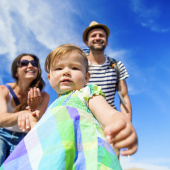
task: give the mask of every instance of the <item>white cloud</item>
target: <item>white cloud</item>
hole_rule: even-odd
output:
[[[43,67],[45,58],[50,51],[59,45],[66,43],[71,43],[79,45],[82,44],[82,40],[77,38],[77,37],[81,38],[80,33],[76,32],[74,18],[79,15],[77,10],[74,7],[72,1],[66,1],[64,4],[62,0],[53,1],[39,0],[34,1],[34,0],[23,1],[23,0],[12,1],[0,0],[0,33],[1,37],[0,42],[0,60],[4,62],[8,61],[9,67],[4,68],[4,64],[0,66],[0,72],[5,69],[9,74],[12,61],[18,54],[27,52],[35,54],[39,57],[41,57],[40,61]]]
[[[124,50],[120,50],[116,51],[109,47],[107,47],[106,52],[108,56],[112,56],[111,57],[121,61],[122,60],[126,61],[127,60],[123,57],[126,57],[128,52],[129,51]]]
[[[170,9],[168,9],[168,5],[167,5],[165,10],[164,6],[164,2],[160,1],[159,2],[151,1],[149,3],[145,0],[131,0],[131,5],[132,11],[136,14],[136,18],[137,22],[138,22],[144,27],[150,28],[152,31],[156,32],[160,32],[164,33],[165,32],[169,32],[170,30],[170,26],[166,20],[167,19],[169,18],[169,12],[168,12]],[[164,23],[165,22],[167,23]]]
[[[165,165],[161,165],[162,163],[166,163],[168,164],[170,159],[168,158],[163,159],[163,158],[158,159],[154,161],[153,160],[151,161],[152,160],[148,161],[142,161],[141,159],[141,162],[135,162],[131,156],[130,159],[127,157],[125,157],[121,156],[120,158],[120,162],[123,170],[127,170],[131,168],[137,169],[150,170],[170,170],[170,168],[169,167]]]
[[[32,0],[26,1],[18,0],[17,3],[13,1],[9,1],[1,0],[0,3],[0,32],[1,36],[0,49],[0,53],[3,54],[9,53],[11,60],[15,57],[18,51],[25,51],[36,47],[32,45],[36,42],[50,50],[61,44],[66,43],[75,43],[80,44],[76,41],[79,34],[74,29],[75,25],[73,21],[74,15],[78,15],[78,12],[75,10],[71,1],[63,2],[62,0],[49,2],[44,0],[38,0],[36,1]]]
[[[44,44],[47,48],[52,49],[53,49],[58,45],[69,42],[73,39],[76,38],[76,34],[74,31],[74,25],[72,21],[73,20],[72,18],[75,13],[76,13],[73,6],[71,1],[68,1],[64,3],[60,0],[61,1],[53,1],[52,3],[48,3],[48,1],[43,0],[45,1],[31,1],[31,7],[28,6],[28,8],[23,10],[23,9],[18,8],[25,21],[27,26],[33,33],[35,37],[40,43]]]
[[[0,16],[0,33],[1,37],[0,46],[0,54],[10,53],[11,54],[16,53],[16,49],[14,43],[15,45],[15,38],[12,32],[12,22],[13,22],[9,14],[10,5],[7,1],[3,0],[1,1],[0,2],[0,12],[1,10],[0,14],[1,18]]]
[[[170,164],[170,158],[157,158],[153,159],[148,159],[147,162],[149,162],[153,164],[158,164],[156,163],[163,164]]]

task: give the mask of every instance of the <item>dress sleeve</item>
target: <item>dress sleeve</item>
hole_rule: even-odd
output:
[[[91,84],[88,84],[88,85],[80,90],[80,92],[79,96],[83,103],[88,106],[88,103],[89,99],[96,95],[103,95],[101,96],[105,97],[105,95],[102,91],[102,88],[99,86]]]

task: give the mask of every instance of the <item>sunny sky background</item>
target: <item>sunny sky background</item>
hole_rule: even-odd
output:
[[[13,59],[18,55],[22,53],[32,53],[36,55],[40,58],[43,75],[46,85],[45,89],[50,95],[50,103],[56,99],[57,95],[49,85],[44,67],[44,62],[46,57],[53,49],[62,44],[71,43],[79,46],[82,48],[87,48],[82,40],[82,34],[85,28],[94,20],[100,23],[106,24],[109,28],[111,32],[109,39],[109,44],[106,50],[106,54],[123,62],[127,69],[130,76],[127,80],[129,95],[131,100],[133,113],[133,124],[137,132],[139,140],[139,145],[137,153],[129,157],[121,157],[120,160],[124,170],[135,167],[147,170],[170,170],[170,101],[170,66],[170,0],[78,0],[0,0],[0,84],[4,84],[8,82],[13,82],[10,69]],[[116,104],[119,108],[119,100],[116,96]]]

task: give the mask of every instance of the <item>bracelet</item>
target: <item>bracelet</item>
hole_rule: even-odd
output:
[[[32,112],[37,110],[37,108],[33,109],[30,109],[29,105],[28,107],[27,105],[26,109]]]
[[[27,109],[32,112],[37,110],[37,108],[33,109]]]

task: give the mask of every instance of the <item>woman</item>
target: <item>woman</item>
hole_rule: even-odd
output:
[[[39,60],[35,55],[31,54],[22,54],[15,58],[12,64],[12,76],[16,81],[13,83],[9,83],[0,86],[0,103],[1,107],[0,112],[0,166],[8,156],[27,133],[30,128],[30,124],[29,120],[31,117],[31,113],[36,119],[40,119],[44,113],[48,105],[49,99],[49,95],[45,91],[41,92],[45,84],[41,76],[41,70]],[[26,107],[30,109],[26,111]],[[40,114],[34,114],[38,112]]]

